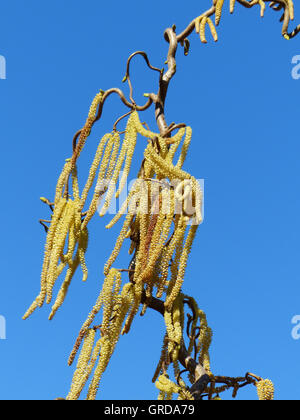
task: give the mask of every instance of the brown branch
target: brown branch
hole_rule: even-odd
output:
[[[124,105],[131,109],[131,110],[144,111],[152,105],[153,101],[151,97],[149,97],[147,103],[141,106],[134,104],[130,103],[126,98],[124,94],[121,89],[117,88],[113,88],[104,92],[102,99],[99,105],[98,110],[96,117],[92,120],[88,120],[85,126],[74,135],[73,142],[73,147],[72,166],[74,166],[79,155],[83,144],[87,136],[87,132],[90,132],[95,123],[101,118],[104,104],[107,99],[111,94],[116,93],[120,98]]]
[[[167,139],[176,128],[184,127],[184,124],[177,124],[173,123],[168,126],[165,116],[165,106],[169,85],[176,72],[176,55],[179,43],[183,45],[187,48],[187,39],[194,31],[196,22],[198,18],[196,18],[178,35],[176,35],[176,27],[166,29],[164,36],[169,45],[167,59],[168,71],[161,70],[152,66],[146,53],[141,51],[137,51],[130,56],[127,62],[126,74],[124,80],[128,82],[130,93],[129,97],[130,101],[127,100],[122,90],[115,88],[110,89],[104,92],[102,99],[99,105],[96,117],[92,120],[88,120],[85,126],[74,135],[73,142],[73,152],[72,163],[75,164],[86,138],[96,121],[100,119],[103,111],[103,107],[106,100],[111,94],[116,93],[120,98],[124,105],[131,110],[143,111],[147,109],[154,103],[155,105],[155,117],[161,136],[166,138],[166,143],[169,144]],[[179,361],[185,369],[189,371],[195,381],[189,390],[195,399],[201,399],[205,390],[209,382],[213,382],[211,387],[210,394],[213,394],[214,383],[223,383],[227,387],[234,387],[234,396],[237,389],[255,381],[254,376],[249,374],[242,378],[214,377],[212,380],[203,366],[190,356],[186,348],[184,341],[182,340],[179,352]],[[145,60],[149,68],[160,73],[158,93],[144,94],[149,99],[143,106],[137,106],[133,98],[133,89],[130,78],[130,66],[131,60],[137,55],[141,55]],[[284,13],[282,33],[285,37],[291,38],[297,35],[300,31],[300,25],[298,25],[292,33],[288,34],[288,27],[292,17],[289,9],[288,0],[278,0],[271,2],[271,0],[264,0],[271,3],[271,7],[277,12],[284,7]],[[148,297],[144,289],[141,298],[141,304],[147,304],[148,307],[158,312],[164,316],[165,308],[164,302],[154,297]],[[69,365],[73,362],[76,353],[79,348],[86,330],[81,330],[69,359]],[[247,8],[250,8],[259,3],[255,0],[236,0],[243,6]],[[216,13],[215,0],[214,5],[200,16],[209,18]],[[131,282],[133,270],[130,265],[128,270],[121,269],[120,271],[128,271]],[[114,130],[117,124],[124,116],[114,123]],[[134,256],[131,263],[134,264]]]
[[[117,131],[117,126],[121,120],[122,121],[125,118],[130,115],[132,111],[130,111],[128,112],[117,119],[113,126],[113,131]]]
[[[123,82],[127,81],[129,86],[130,92],[130,99],[133,105],[135,102],[133,98],[133,89],[132,84],[130,78],[130,65],[131,61],[135,56],[140,55],[143,57],[146,62],[147,66],[152,70],[159,72],[161,76],[163,69],[159,69],[151,65],[151,64],[146,53],[143,51],[138,51],[132,54],[131,54],[127,61],[126,72]]]
[[[176,27],[169,28],[165,31],[164,36],[165,40],[169,43],[169,47],[167,59],[168,71],[163,74],[160,80],[158,95],[148,95],[156,105],[156,119],[161,135],[168,130],[165,118],[165,104],[169,83],[176,73],[176,54],[178,46],[178,42],[185,46],[185,42],[195,29],[196,18],[178,35],[175,34]],[[289,22],[294,18],[290,14],[288,0],[278,0],[274,1],[270,0],[263,0],[266,2],[270,2],[272,7],[276,11],[284,8],[284,15],[282,31],[282,35],[287,38],[294,38],[300,31],[300,24],[290,33],[288,33]],[[241,5],[247,8],[251,8],[258,4],[257,0],[237,0]],[[214,15],[216,11],[215,2],[214,5],[208,10],[200,15],[207,18]]]

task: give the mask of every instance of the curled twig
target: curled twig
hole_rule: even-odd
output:
[[[118,123],[128,116],[133,112],[131,111],[128,112],[117,119],[113,126],[113,131],[117,131],[117,127]]]
[[[184,128],[186,127],[186,124],[182,123],[177,124],[173,123],[172,123],[165,132],[164,132],[162,137],[165,138],[171,135],[172,132],[177,129]]]
[[[122,82],[126,82],[127,81],[129,86],[130,92],[130,99],[133,105],[135,102],[133,98],[133,89],[132,84],[130,78],[130,65],[131,61],[135,56],[140,55],[143,57],[146,62],[147,66],[152,70],[159,72],[161,76],[163,69],[159,69],[151,65],[151,64],[146,53],[143,51],[138,51],[132,54],[131,54],[127,61],[126,73],[124,78]]]
[[[145,105],[140,106],[135,104],[130,103],[126,98],[123,92],[118,88],[112,88],[104,92],[101,102],[99,104],[97,114],[94,120],[90,124],[89,130],[91,130],[94,124],[101,118],[104,104],[106,100],[111,94],[116,93],[120,98],[124,105],[131,109],[131,110],[144,111],[152,105],[153,101],[151,97],[149,97]],[[85,126],[74,135],[73,142],[73,148],[72,165],[74,165],[77,159],[82,146],[82,144],[85,140],[84,133],[85,135]]]

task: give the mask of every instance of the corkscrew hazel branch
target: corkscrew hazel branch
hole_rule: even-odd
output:
[[[184,243],[188,216],[184,214],[173,219],[173,209],[166,217],[159,213],[151,218],[141,212],[136,215],[128,214],[112,255],[105,267],[105,281],[97,302],[81,330],[70,358],[71,364],[82,340],[87,338],[79,362],[79,372],[84,370],[82,363],[86,365],[85,373],[95,366],[98,357],[95,374],[89,389],[88,398],[95,398],[101,376],[112,354],[113,349],[120,334],[128,332],[133,319],[141,303],[146,307],[157,310],[166,318],[167,336],[164,341],[165,359],[161,362],[162,374],[159,380],[162,392],[169,396],[175,390],[180,393],[181,382],[178,361],[190,372],[193,385],[181,395],[201,399],[206,391],[209,399],[232,386],[234,398],[238,389],[250,383],[256,384],[260,400],[273,398],[274,391],[271,382],[249,374],[244,378],[215,377],[211,374],[208,351],[211,341],[211,331],[207,324],[206,317],[191,298],[182,298],[181,290],[187,259],[196,231],[194,225],[188,232]],[[43,200],[53,211],[50,227],[46,225],[47,221],[40,220],[47,231],[47,239],[41,283],[41,292],[24,317],[29,316],[37,307],[42,305],[46,297],[49,304],[54,284],[65,263],[69,263],[69,269],[50,316],[50,318],[61,305],[76,267],[80,262],[86,279],[87,271],[84,257],[87,246],[87,234],[86,225],[95,212],[95,200],[87,212],[82,213],[83,203],[94,179],[99,159],[95,158],[84,193],[84,199],[80,198],[76,168],[77,160],[96,121],[101,118],[105,100],[115,92],[130,111],[116,121],[113,127],[113,134],[107,134],[108,146],[104,154],[104,162],[100,169],[100,179],[107,170],[114,179],[124,162],[126,176],[129,171],[138,133],[151,140],[147,146],[139,177],[150,180],[156,176],[159,183],[163,177],[178,177],[183,184],[187,178],[192,183],[186,194],[195,194],[197,189],[194,177],[181,169],[191,139],[191,129],[184,124],[167,124],[165,117],[165,103],[170,82],[176,73],[176,55],[178,44],[183,45],[187,54],[189,47],[188,37],[195,30],[200,36],[201,41],[206,43],[205,31],[207,24],[216,42],[218,38],[215,26],[219,25],[225,0],[214,0],[211,8],[196,18],[177,36],[175,25],[165,30],[164,37],[169,45],[167,57],[167,71],[152,67],[145,51],[137,51],[128,58],[125,79],[129,83],[129,101],[120,89],[115,88],[99,92],[93,102],[84,127],[76,133],[73,139],[73,155],[66,163],[58,182],[54,203]],[[135,104],[130,74],[131,59],[140,54],[150,69],[159,72],[159,93],[144,94],[149,100],[142,106]],[[294,19],[294,8],[292,0],[277,0],[269,3],[274,12],[283,10],[282,23],[282,34],[287,40],[300,33],[300,24],[292,33],[288,32],[289,22]],[[134,262],[128,270],[111,268],[124,239],[133,237],[131,249],[134,254]],[[139,120],[137,112],[147,110],[154,103],[159,134],[146,130]],[[120,156],[117,161],[118,148],[111,149],[116,143],[113,136],[118,135],[117,124],[124,118],[130,115]],[[91,346],[96,328],[90,326],[102,306],[103,320],[100,331],[102,335],[93,352]],[[230,13],[236,2],[247,8],[259,5],[263,17],[267,0],[230,0]],[[184,304],[190,305],[193,315],[188,315],[187,334],[190,342],[187,350],[183,338]],[[175,372],[179,372],[177,385],[167,378],[166,369],[171,362],[174,366]],[[71,391],[71,397],[78,397],[84,381],[78,383],[78,370],[74,377],[74,386]],[[174,166],[173,157],[185,132],[186,136],[178,163]],[[157,286],[159,296],[166,292],[166,301],[160,301],[152,296],[153,286]],[[128,271],[130,282],[121,290],[121,274]],[[165,191],[157,194],[157,203],[164,204]],[[73,177],[73,201],[70,196],[69,181]],[[170,190],[172,195],[183,199],[176,188]],[[62,253],[66,240],[68,245],[66,254]],[[108,166],[111,155],[111,166],[117,167],[117,172]],[[173,222],[175,231],[168,237]],[[201,221],[201,213],[198,208],[197,220]],[[171,280],[167,282],[169,267],[171,272]],[[122,178],[117,195],[125,182]],[[171,138],[174,129],[179,129],[178,133]],[[73,255],[77,241],[79,250]],[[194,349],[194,359],[190,355]],[[100,147],[99,157],[103,153]],[[126,326],[122,330],[123,320]],[[215,388],[218,383],[223,386]]]
[[[130,77],[130,68],[131,60],[135,57],[139,55],[143,57],[146,62],[147,66],[152,70],[159,72],[160,76],[162,74],[164,70],[163,69],[159,69],[151,65],[147,55],[144,51],[138,51],[132,54],[131,54],[127,61],[126,72],[125,76],[122,81],[123,83],[127,81],[129,86],[130,92],[130,100],[134,106],[135,102],[133,98],[133,89]]]

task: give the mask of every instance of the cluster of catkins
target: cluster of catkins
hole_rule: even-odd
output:
[[[102,288],[95,304],[83,326],[69,359],[70,366],[82,344],[68,399],[78,399],[84,387],[91,377],[86,399],[95,399],[101,379],[121,335],[129,331],[135,316],[143,302],[142,314],[144,314],[153,297],[163,298],[166,333],[162,353],[154,379],[160,391],[160,398],[171,398],[173,393],[178,393],[178,399],[191,399],[188,389],[184,384],[173,386],[166,376],[166,368],[173,362],[175,373],[179,373],[179,352],[183,338],[184,322],[184,296],[181,292],[188,258],[198,227],[202,220],[202,191],[198,182],[194,177],[182,169],[193,133],[190,127],[180,128],[172,137],[159,134],[146,129],[140,120],[137,111],[133,110],[129,115],[123,140],[116,129],[101,138],[82,191],[79,187],[77,168],[78,159],[96,119],[97,110],[104,94],[100,92],[93,101],[86,123],[81,132],[72,157],[66,161],[57,183],[54,202],[41,198],[53,211],[47,234],[39,294],[24,316],[26,318],[45,303],[51,304],[54,287],[64,272],[64,278],[49,316],[51,320],[65,300],[71,281],[78,267],[82,268],[84,281],[88,275],[85,257],[88,244],[88,223],[97,212],[103,217],[108,211],[113,199],[119,197],[126,185],[139,135],[146,139],[144,158],[140,171],[120,210],[106,227],[111,229],[124,215],[124,221],[112,252],[104,267],[104,279]],[[198,342],[191,341],[188,352],[196,351],[200,363],[210,372],[208,352],[212,336],[211,330],[207,325],[205,314],[193,302],[194,312],[193,329],[200,322]],[[126,239],[130,240],[131,262],[128,269],[117,269],[113,266]],[[93,325],[96,317],[101,312],[102,324]],[[126,282],[122,281],[122,272],[126,272]]]
[[[54,202],[50,203],[53,212],[47,234],[42,272],[40,293],[25,314],[24,319],[31,315],[36,308],[52,303],[54,286],[64,272],[64,278],[50,314],[50,320],[63,303],[76,270],[81,265],[83,273],[83,280],[87,279],[88,273],[85,259],[88,243],[88,223],[98,210],[101,217],[106,214],[113,199],[120,195],[126,184],[139,134],[147,140],[142,167],[136,180],[120,210],[106,228],[111,227],[124,216],[124,222],[111,255],[104,267],[104,280],[101,292],[94,307],[82,328],[76,345],[69,359],[71,364],[80,345],[84,340],[79,366],[86,363],[85,375],[75,374],[69,397],[71,399],[77,397],[96,364],[96,366],[88,397],[94,398],[102,374],[105,369],[120,335],[128,332],[141,303],[143,292],[146,297],[143,309],[143,314],[153,294],[159,297],[165,296],[167,330],[171,335],[172,313],[173,307],[182,285],[188,257],[199,224],[202,220],[202,191],[196,179],[182,169],[191,140],[192,131],[190,127],[181,127],[173,137],[164,137],[145,128],[135,110],[129,114],[123,141],[117,129],[103,136],[96,151],[84,188],[80,192],[77,169],[77,162],[91,129],[104,93],[100,92],[94,99],[85,125],[81,132],[73,157],[67,159],[57,183]],[[126,238],[131,240],[130,252],[132,259],[126,283],[122,284],[121,271],[112,267]],[[101,310],[103,319],[100,327],[101,339],[94,342],[98,330],[91,327],[95,317]],[[93,187],[93,193],[88,201],[89,193]],[[42,198],[45,203],[49,204],[49,200]],[[182,328],[178,323],[177,330]]]

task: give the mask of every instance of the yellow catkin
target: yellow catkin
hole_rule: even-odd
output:
[[[194,22],[195,22],[195,29],[196,33],[198,33],[199,35],[200,29],[200,23],[203,17],[201,14],[200,16],[196,18]]]
[[[83,273],[83,281],[86,281],[88,276],[88,271],[85,259],[85,255],[88,245],[89,235],[88,230],[87,228],[83,228],[80,234],[78,245],[78,254],[81,266]]]
[[[110,182],[108,187],[106,196],[105,201],[99,213],[101,215],[99,216],[104,216],[106,213],[108,209],[116,189],[117,182],[121,171],[122,166],[126,157],[126,154],[128,150],[130,138],[127,136],[125,136],[118,158],[114,166],[114,170],[112,175],[110,179]]]
[[[183,296],[180,292],[184,276],[187,260],[197,228],[194,224],[190,229],[184,244],[187,223],[201,218],[202,196],[197,195],[198,189],[195,178],[182,169],[191,140],[192,132],[190,127],[181,128],[173,137],[165,138],[146,129],[140,121],[138,113],[134,111],[129,116],[121,149],[119,133],[107,134],[100,142],[89,173],[88,178],[80,198],[75,158],[66,163],[65,173],[61,175],[57,190],[58,204],[62,196],[66,198],[73,197],[73,201],[69,199],[51,234],[47,264],[45,264],[47,301],[51,300],[53,287],[59,272],[68,264],[67,274],[51,311],[51,319],[64,300],[71,280],[79,264],[81,264],[85,280],[87,276],[85,257],[87,246],[87,224],[98,208],[100,198],[107,193],[100,215],[104,215],[107,211],[114,193],[116,197],[121,193],[130,170],[138,133],[149,140],[144,154],[145,158],[138,177],[144,183],[140,190],[146,190],[145,194],[134,194],[142,192],[135,186],[121,210],[107,227],[111,227],[123,215],[125,207],[130,207],[111,255],[104,267],[105,277],[100,295],[82,328],[69,360],[70,365],[84,340],[68,399],[78,399],[84,386],[94,370],[87,396],[88,401],[95,399],[103,373],[106,369],[121,334],[127,333],[140,306],[143,290],[147,297],[151,296],[155,286],[160,294],[167,290],[165,317],[167,333],[156,376],[162,373],[157,380],[161,398],[172,399],[173,394],[178,394],[178,399],[193,399],[182,380],[179,387],[164,374],[171,360],[176,363],[182,338],[184,323],[184,311]],[[132,241],[131,251],[135,251],[134,272],[130,277],[130,282],[121,289],[121,270],[111,268],[120,251],[124,241],[129,236]],[[75,156],[78,157],[93,124],[103,93],[100,93],[94,100],[90,110],[87,122],[81,134]],[[205,368],[210,369],[208,351],[211,340],[211,331],[203,321],[201,325],[201,357]],[[214,25],[209,18],[199,17],[195,25],[201,37],[205,39],[205,27],[207,22],[215,39],[217,37]],[[179,215],[175,215],[176,195],[177,201],[191,201],[195,209],[194,214],[188,215],[187,210]],[[87,213],[80,215],[96,177],[97,170],[99,170],[97,185]],[[90,327],[99,311],[103,311],[101,327]],[[155,182],[160,186],[154,200],[147,187]],[[72,176],[73,196],[65,189],[71,172]],[[95,345],[95,333],[100,328],[101,338]],[[177,164],[173,162],[176,151],[180,152]],[[123,172],[116,192],[115,190],[122,168]],[[169,265],[171,265],[171,279],[168,283]],[[182,186],[187,186],[181,196],[179,191]],[[170,185],[168,179],[176,182],[175,187]],[[105,178],[111,181],[109,185],[104,185]],[[174,222],[174,233],[171,235],[171,227]],[[159,211],[155,214],[155,205]],[[184,142],[179,150],[183,137]],[[74,256],[77,243],[78,247]]]
[[[146,240],[150,217],[148,213],[149,203],[148,204],[149,194],[149,188],[141,191],[140,203],[138,216],[138,220],[139,226],[138,224],[139,238],[139,246],[138,251],[136,256],[135,279],[138,279],[139,276],[143,267],[144,261],[146,257],[145,253],[146,251]]]
[[[103,91],[100,91],[95,97],[93,100],[89,110],[88,117],[92,119],[96,117],[96,115],[97,109],[99,105],[102,100],[103,96]]]
[[[291,20],[294,20],[294,5],[293,0],[286,0],[288,1],[288,5],[290,17]]]
[[[230,0],[230,12],[231,14],[235,12],[234,11],[236,0]]]
[[[268,379],[264,380],[261,380],[257,382],[256,383],[257,393],[260,401],[261,400],[274,400],[274,386],[272,382]]]
[[[67,204],[67,200],[65,198],[61,198],[54,207],[54,211],[52,217],[50,226],[47,235],[43,265],[41,276],[41,291],[40,298],[38,303],[41,308],[45,299],[46,294],[47,290],[47,280],[48,272],[53,245],[55,237],[57,231],[57,227],[60,221],[65,210]]]
[[[203,345],[203,349],[202,364],[207,373],[211,373],[210,366],[210,361],[209,350],[212,340],[212,336],[213,334],[211,329],[209,328],[208,328]]]
[[[127,334],[129,333],[132,323],[139,309],[140,304],[141,300],[141,297],[143,289],[143,284],[141,283],[137,283],[134,287],[133,292],[131,309],[128,315],[121,333],[122,335]]]
[[[134,293],[130,292],[130,295],[123,297],[122,295],[122,299],[120,302],[118,309],[116,313],[116,319],[113,324],[111,330],[112,330],[111,335],[111,340],[114,348],[116,345],[122,332],[123,323],[125,319],[127,314],[134,303],[133,294]]]
[[[104,283],[102,289],[96,301],[96,302],[89,314],[86,320],[82,326],[80,331],[79,338],[76,343],[69,357],[68,361],[68,365],[71,366],[72,365],[78,351],[81,342],[86,332],[89,328],[93,322],[96,316],[99,312],[101,309],[103,302],[103,295]]]
[[[191,180],[192,186],[192,190],[194,198],[195,204],[195,212],[193,216],[193,224],[197,225],[201,224],[203,220],[202,209],[203,193],[199,184],[197,180],[196,180],[193,176]]]
[[[185,133],[188,128],[181,128],[178,132],[172,139],[172,143],[169,149],[168,153],[166,157],[166,160],[168,160],[172,162],[175,154],[178,149],[179,146]],[[175,165],[180,167],[182,167],[179,165]],[[179,157],[180,160],[183,158]]]
[[[99,361],[97,366],[95,370],[93,378],[88,390],[87,399],[88,400],[95,400],[98,390],[100,381],[103,373],[108,365],[111,354],[111,345],[110,341],[108,337],[104,337],[100,352]]]
[[[87,119],[86,120],[85,124],[80,133],[76,148],[76,153],[74,153],[71,159],[71,167],[72,169],[75,165],[77,160],[82,151],[87,139],[90,135],[91,129],[96,119],[97,108],[102,100],[104,92],[100,91],[95,97],[92,102]]]
[[[116,192],[116,199],[120,194],[124,188],[130,169],[134,152],[135,150],[137,139],[137,132],[132,117],[132,113],[127,123],[127,124],[124,141],[127,143],[128,147],[126,153],[126,158],[123,170],[122,176],[120,180],[118,189]]]
[[[167,155],[169,150],[168,147],[166,139],[160,136],[158,136],[157,143],[157,147],[161,156],[164,158],[166,158]],[[171,143],[173,141],[171,137],[170,139]],[[175,141],[177,141],[176,139]]]
[[[183,304],[182,295],[179,295],[175,301],[173,307],[171,311],[166,310],[164,314],[165,321],[168,337],[168,350],[173,362],[177,360],[179,355],[179,351],[182,339],[182,327],[183,329],[182,320]]]
[[[174,179],[178,179],[182,180],[191,178],[191,175],[177,167],[173,166],[175,165],[170,164],[170,162],[165,160],[154,151],[156,150],[152,147],[148,147],[145,151],[144,155],[146,159],[150,161],[155,169],[156,173],[161,173],[163,177],[169,178],[170,180]]]
[[[114,305],[115,295],[118,294],[121,283],[121,273],[115,269],[111,269],[104,283],[103,296],[103,312],[102,329],[104,334],[107,334],[109,327],[110,319],[112,316],[112,312]]]
[[[215,19],[215,23],[217,27],[219,25],[222,13],[223,6],[224,4],[224,0],[217,0],[216,4]]]
[[[162,155],[167,154],[168,150],[167,148],[167,144],[172,145],[180,142],[184,134],[185,130],[185,128],[181,128],[174,136],[166,139],[161,137],[160,134],[158,134],[144,128],[140,121],[138,113],[134,111],[131,116],[136,131],[144,137],[153,140],[157,139],[159,144],[162,149]]]
[[[103,285],[101,292],[99,295],[95,304],[87,319],[81,328],[81,332],[85,333],[90,326],[94,320],[95,316],[98,314],[101,309],[101,307],[105,305],[112,297],[112,292],[114,283],[116,276],[115,276],[118,270],[111,270],[108,276],[106,276]],[[129,295],[130,297],[132,284],[127,282],[124,286],[121,294],[122,298],[127,299]],[[119,290],[120,284],[120,277],[117,281],[117,286],[116,290]]]
[[[141,124],[138,113],[135,110],[131,115],[132,120],[134,124],[135,129],[139,132],[138,133],[142,135],[142,136],[153,140],[154,139],[159,135],[155,133],[150,131],[150,130],[145,129],[145,127]]]
[[[163,375],[161,375],[155,383],[155,386],[162,392],[168,395],[165,398],[169,400],[172,399],[172,395],[175,393],[179,393],[180,391],[180,387],[169,379],[167,376]]]
[[[25,320],[39,307],[39,303],[41,299],[41,296],[40,293],[37,297],[26,312],[25,313],[22,318],[24,320]]]
[[[94,193],[88,210],[82,225],[85,228],[89,222],[97,211],[99,204],[99,200],[101,196],[105,193],[111,180],[111,175],[107,172],[109,172],[109,168],[116,158],[115,153],[116,148],[112,151],[114,143],[114,137],[109,136],[108,143],[104,153],[103,158],[99,170],[98,178]]]
[[[196,234],[197,228],[196,224],[195,226],[191,226],[184,246],[182,254],[180,258],[178,273],[175,284],[169,292],[166,300],[164,305],[168,308],[171,308],[173,303],[175,300],[180,290],[183,283],[187,260]]]
[[[172,355],[172,360],[177,360],[179,355],[179,351],[182,339],[182,327],[183,329],[182,322],[182,312],[184,312],[182,295],[180,294],[179,294],[176,299],[174,303],[173,310],[173,314],[172,312],[173,317],[174,337],[176,345],[175,349]]]
[[[199,31],[200,37],[201,42],[203,43],[207,43],[207,41],[205,35],[205,30],[207,21],[207,17],[204,16],[201,20],[200,23]]]
[[[61,217],[62,213],[64,212],[67,200],[62,197],[57,203],[54,209],[50,226],[47,235],[44,257],[42,272],[41,277],[41,289],[40,293],[32,304],[26,312],[23,317],[23,319],[27,319],[37,308],[42,306],[44,302],[46,296],[47,286],[47,276],[49,264],[50,257],[53,245],[53,241],[55,236],[56,229]]]
[[[87,331],[79,358],[78,359],[77,366],[73,376],[71,388],[69,393],[66,399],[69,400],[77,400],[80,394],[79,390],[82,376],[84,375],[91,357],[93,349],[95,338],[96,332],[93,328]]]
[[[101,140],[98,146],[92,165],[91,165],[87,181],[83,190],[81,198],[82,202],[82,209],[85,203],[89,192],[92,186],[96,176],[96,173],[100,164],[104,149],[107,142],[111,137],[111,133],[107,133],[109,134],[104,135]]]
[[[125,239],[127,231],[128,231],[130,224],[132,215],[129,212],[126,216],[123,226],[118,237],[116,241],[115,246],[104,268],[104,274],[107,275],[110,269],[110,268],[116,259],[119,253]]]
[[[77,256],[69,265],[65,278],[59,291],[56,299],[55,302],[52,307],[51,312],[49,316],[49,320],[52,320],[57,311],[62,305],[63,304],[65,299],[72,279],[79,265],[80,261],[78,255]]]
[[[175,195],[176,199],[180,202],[182,202],[191,195],[192,191],[191,182],[190,180],[184,180],[180,182],[175,189]]]
[[[80,258],[80,253],[84,255],[87,249],[88,243],[88,238],[86,234],[82,234],[80,227],[80,215],[78,221],[78,217],[75,217],[75,223],[70,227],[69,236],[69,242],[68,253],[63,256],[63,263],[57,268],[56,277],[58,277],[67,263],[69,266],[66,273],[65,278],[59,291],[51,312],[49,316],[49,320],[52,320],[54,316],[57,311],[62,305],[64,301],[70,285],[72,279],[82,259],[82,255]],[[75,256],[73,260],[73,253],[77,244],[77,240],[79,243],[79,245]]]
[[[57,227],[57,229],[53,243],[53,248],[51,254],[49,263],[49,267],[47,275],[47,303],[50,303],[52,299],[52,292],[56,279],[56,271],[59,259],[65,245],[66,238],[72,224],[75,221],[74,216],[74,203],[72,200],[68,200],[67,207],[66,205],[65,213],[62,217]]]
[[[112,177],[116,163],[120,147],[120,137],[119,133],[115,131],[114,133],[113,131],[112,137],[113,149],[108,167],[107,166],[106,178],[110,180]]]
[[[172,317],[172,312],[167,310],[165,310],[164,315],[165,324],[168,337],[168,353],[173,356],[174,349],[176,348],[176,339],[175,334]],[[176,357],[173,358],[176,360]]]
[[[82,391],[92,372],[99,357],[101,347],[103,342],[103,338],[100,338],[95,345],[89,362],[87,366],[79,379],[79,376],[76,385],[76,391],[72,388],[73,384],[72,386],[71,384],[71,389],[66,399],[69,400],[76,400],[79,398]],[[73,379],[72,383],[75,380]]]
[[[157,293],[157,297],[159,298],[162,296],[165,285],[166,286],[169,270],[169,266],[176,247],[183,243],[184,236],[186,228],[186,224],[178,223],[177,221],[175,228],[173,236],[163,256],[161,263],[161,282],[158,288]]]
[[[80,199],[79,185],[78,182],[78,174],[77,167],[75,164],[75,166],[72,170],[72,181],[73,195],[74,201]]]
[[[94,400],[96,397],[102,375],[105,370],[112,355],[118,340],[119,340],[123,322],[128,311],[132,303],[132,296],[131,291],[132,287],[131,283],[124,286],[120,296],[116,289],[114,292],[114,303],[113,307],[119,306],[115,313],[113,321],[109,328],[104,331],[103,343],[101,349],[98,364],[95,370],[93,378],[88,391],[87,400]],[[102,325],[103,328],[103,322]]]
[[[62,266],[64,266],[68,263],[71,263],[72,261],[74,252],[76,247],[78,236],[78,234],[76,230],[75,223],[73,223],[70,227],[69,233],[68,236],[68,244],[67,253],[61,256],[62,264]],[[61,270],[61,269],[59,271],[63,272]],[[59,276],[58,274],[57,277]]]
[[[175,236],[178,228],[181,230],[179,230],[180,234],[179,234],[175,249],[175,255],[170,264],[171,278],[166,284],[167,288],[167,295],[169,295],[174,287],[175,284],[177,280],[180,260],[183,251],[185,235],[185,232],[187,228],[187,225],[185,221],[183,216],[179,217],[178,225],[175,231]],[[158,297],[160,297],[159,294]]]
[[[155,264],[161,254],[166,240],[169,234],[170,228],[173,220],[174,208],[174,194],[171,190],[171,207],[169,210],[168,214],[161,213],[158,218],[153,234],[149,251],[149,254],[146,268],[143,271],[141,275],[144,280],[152,276]]]
[[[149,250],[152,242],[157,246],[157,242],[160,235],[160,230],[158,230],[158,224],[160,228],[164,222],[162,215],[158,215],[159,203],[159,196],[156,196],[154,201],[153,206],[149,205],[149,215],[139,214],[139,219],[141,222],[145,221],[144,227],[141,226],[140,233],[140,240],[138,252],[136,257],[135,280],[134,278],[135,283],[139,284],[143,282],[142,272],[144,271],[150,258],[149,254]],[[144,200],[146,201],[146,197],[149,197],[145,194]],[[155,240],[153,239],[155,234],[156,236]]]
[[[183,165],[185,161],[190,144],[192,137],[192,131],[191,127],[186,127],[185,139],[184,140],[179,158],[176,165],[177,167],[182,168]]]
[[[140,191],[140,186],[138,182],[142,180],[136,180],[129,193],[126,199],[122,205],[120,209],[113,219],[111,220],[109,224],[106,225],[106,229],[109,229],[113,227],[121,218],[126,212],[126,211],[130,205],[131,201],[134,196],[138,195]]]
[[[207,319],[205,314],[202,310],[198,310],[198,315],[200,319],[200,334],[198,339],[197,348],[197,352],[199,355],[199,363],[202,364],[205,369],[209,374],[210,372],[210,365],[209,350],[212,340],[212,336],[213,334],[211,329],[208,325],[207,323]]]
[[[55,197],[54,202],[55,207],[61,199],[63,192],[70,174],[72,170],[72,167],[70,159],[68,159],[65,164],[61,174],[58,180],[56,187]]]
[[[218,40],[218,36],[217,31],[214,25],[212,20],[209,17],[207,20],[207,23],[209,27],[214,40],[216,43]]]

